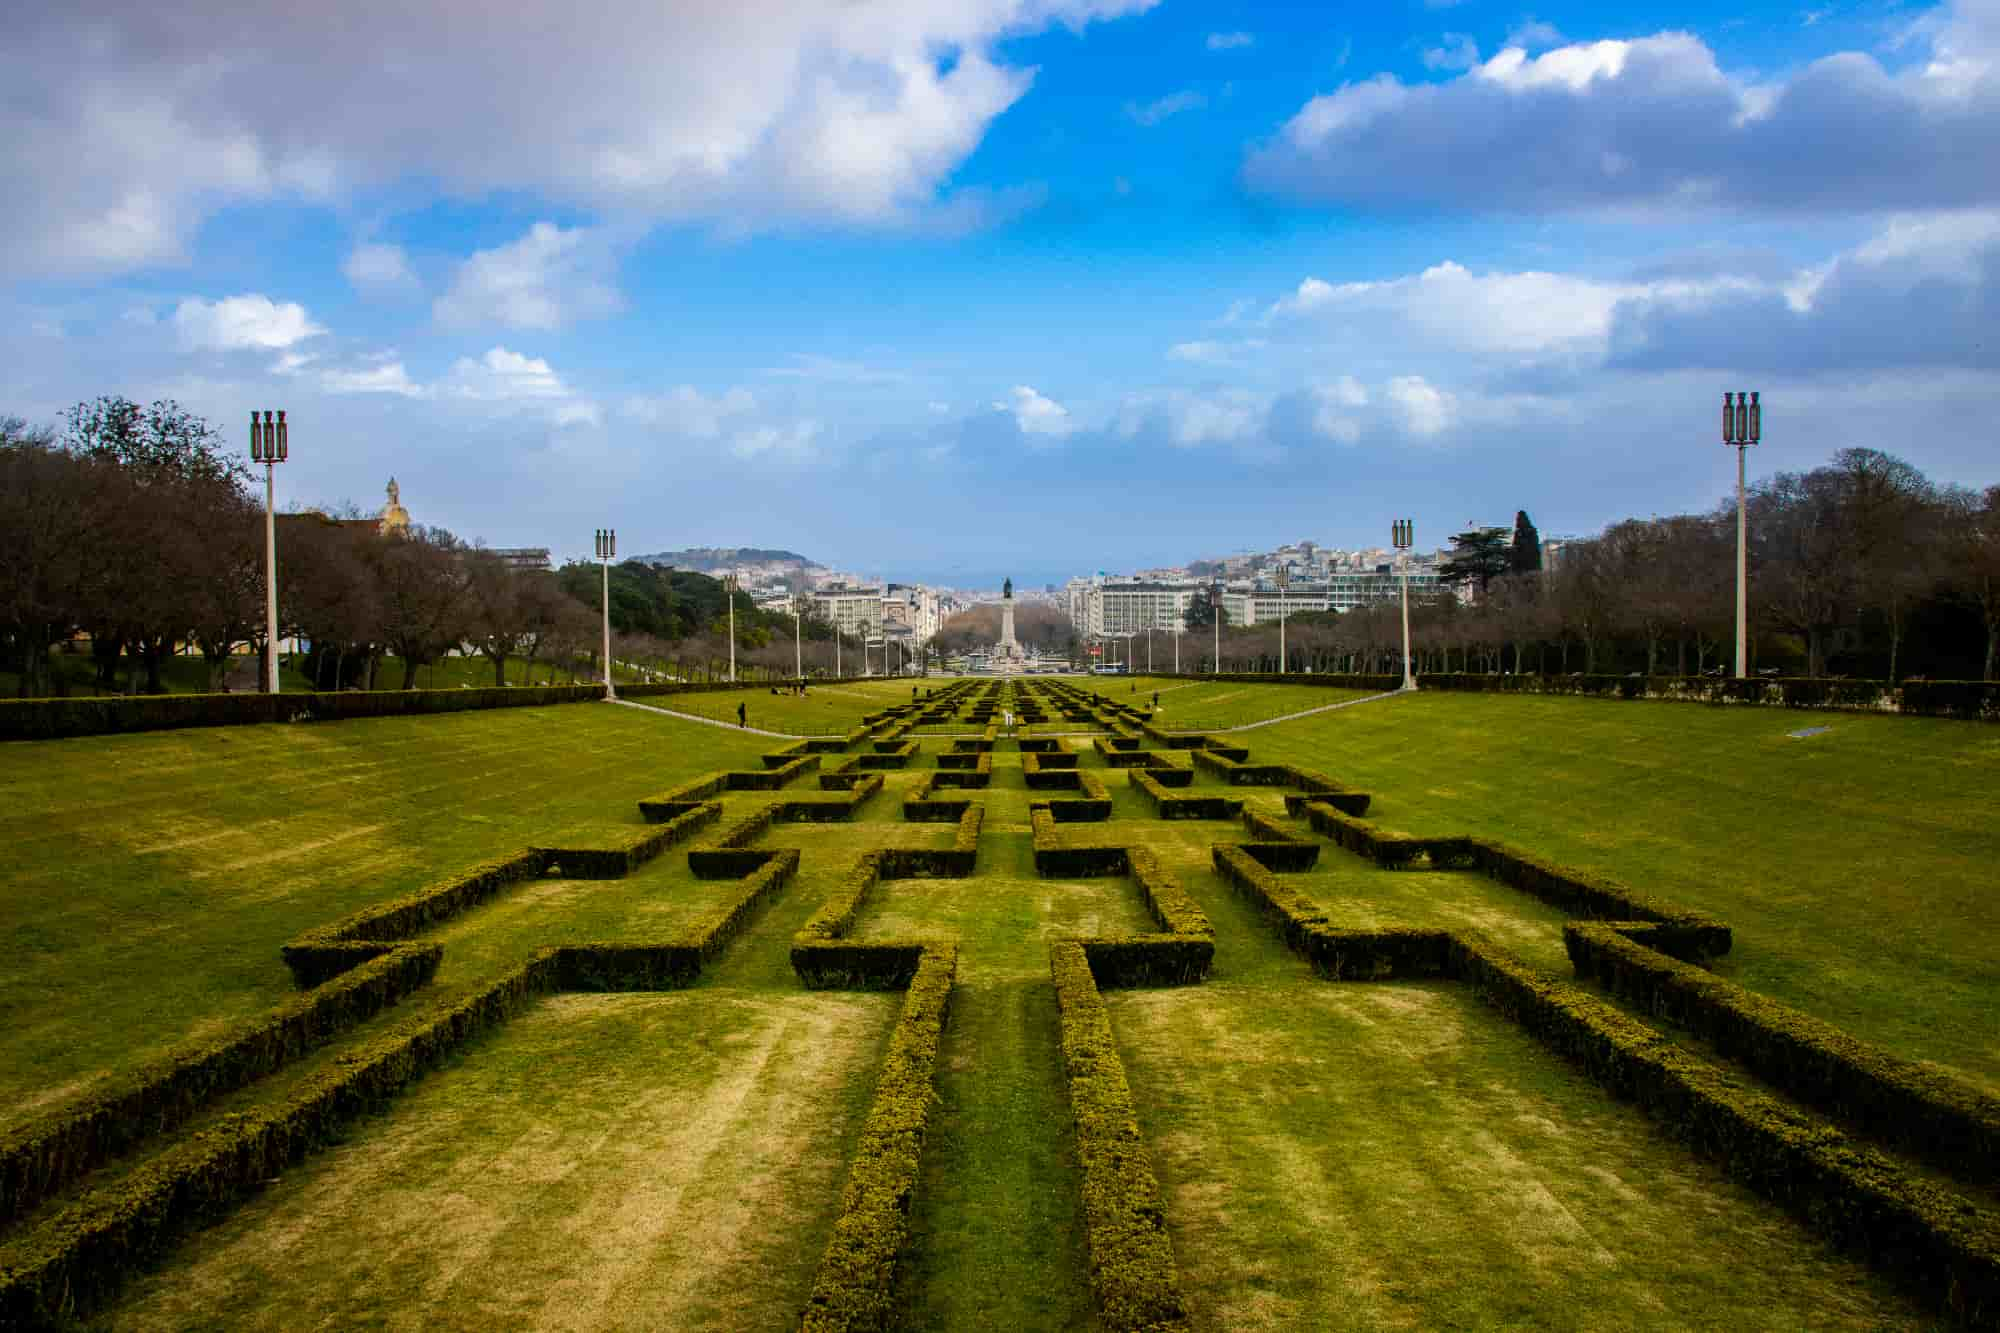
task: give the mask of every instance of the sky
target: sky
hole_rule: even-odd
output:
[[[1814,467],[1849,445],[1891,451],[1945,484],[2000,482],[2000,0],[1794,5],[1392,0],[1349,6],[1155,0],[769,0],[542,6],[481,0],[196,0],[156,7],[78,0],[18,14],[0,51],[0,167],[13,184],[0,219],[0,412],[44,423],[99,393],[179,400],[247,451],[246,412],[286,408],[293,447],[276,480],[280,505],[379,507],[392,474],[413,517],[473,540],[587,557],[596,527],[616,528],[621,555],[708,544],[785,547],[864,575],[972,586],[1148,567],[1306,539],[1341,548],[1385,545],[1392,518],[1413,517],[1420,550],[1525,508],[1545,535],[1586,535],[1622,518],[1706,509],[1734,492],[1734,457],[1719,441],[1720,394],[1756,388],[1766,408],[1751,475]]]

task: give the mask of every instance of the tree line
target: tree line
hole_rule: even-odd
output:
[[[94,687],[103,692],[163,692],[163,666],[179,652],[199,652],[212,690],[227,689],[230,663],[265,648],[264,514],[251,471],[208,422],[168,400],[145,407],[116,396],[77,404],[59,426],[31,426],[16,417],[0,417],[0,667],[17,674],[22,697],[45,697],[66,688],[52,655],[88,637]],[[601,670],[602,576],[597,564],[575,561],[555,571],[522,569],[438,526],[380,534],[373,519],[351,510],[331,515],[309,510],[277,517],[279,636],[311,645],[296,666],[316,689],[388,687],[387,662],[400,664],[399,688],[414,688],[419,669],[450,653],[476,653],[490,661],[496,686],[520,681]],[[673,680],[720,679],[729,658],[729,594],[714,577],[628,561],[609,571],[613,657],[642,674]],[[802,661],[809,673],[830,674],[836,657],[833,629],[821,616],[764,612],[741,591],[734,593],[739,675],[777,678]],[[840,645],[844,666],[860,666],[861,646],[850,639]],[[804,631],[803,651],[794,652],[794,624]]]
[[[1773,474],[1752,486],[1746,502],[1749,627],[1753,668],[1812,676],[1994,678],[2000,667],[2000,485],[1979,490],[1935,484],[1909,463],[1878,450],[1850,447],[1817,469]],[[1733,496],[1704,513],[1624,520],[1587,539],[1565,543],[1545,569],[1528,515],[1518,514],[1514,533],[1490,527],[1455,534],[1440,573],[1449,590],[1411,598],[1411,652],[1419,671],[1690,674],[1733,670],[1737,509]],[[1289,616],[1284,653],[1289,670],[1400,672],[1402,652],[1401,607],[1393,601],[1336,613]],[[1279,656],[1278,625],[1225,629],[1221,655],[1224,670],[1275,670]],[[1200,671],[1212,666],[1209,634],[1193,638]],[[1212,613],[1202,599],[1202,626]]]

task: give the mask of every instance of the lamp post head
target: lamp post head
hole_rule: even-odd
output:
[[[260,415],[256,409],[251,412],[251,452],[253,461],[270,465],[288,460],[288,429],[285,411],[264,410]]]
[[[1757,391],[1743,392],[1725,393],[1723,408],[1723,443],[1727,446],[1740,447],[1755,446],[1761,440],[1761,412],[1760,395]]]

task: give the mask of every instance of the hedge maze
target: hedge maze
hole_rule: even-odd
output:
[[[1181,1330],[1197,1324],[1176,1258],[1175,1203],[1154,1166],[1161,1110],[1133,1092],[1107,991],[1179,987],[1199,1006],[1228,962],[1202,895],[1232,895],[1328,985],[1454,982],[1684,1146],[1798,1218],[1807,1231],[1877,1267],[1931,1315],[1972,1325],[2000,1324],[2000,1226],[1989,1203],[2000,1163],[2000,1100],[1744,989],[1707,969],[1737,943],[1730,924],[1490,838],[1399,835],[1368,820],[1373,797],[1319,771],[1265,762],[1220,736],[1163,731],[1146,711],[1056,680],[957,683],[870,716],[846,736],[797,742],[761,756],[762,768],[714,772],[643,798],[629,828],[508,850],[419,891],[304,931],[281,951],[299,994],[260,1020],[23,1125],[0,1140],[0,1327],[52,1326],[108,1310],[135,1269],[175,1262],[175,1245],[338,1137],[369,1134],[365,1117],[553,995],[700,989],[725,957],[778,955],[796,983],[790,1004],[818,991],[900,993],[829,1228],[808,1237],[818,1264],[791,1304],[798,1326],[824,1331],[925,1323],[916,1282],[941,1228],[930,1212],[941,1073],[955,1018],[983,1002],[963,982],[998,950],[1041,949],[1056,1023],[1046,1048],[1068,1106],[1062,1137],[1092,1321],[1107,1329]],[[641,879],[668,855],[712,895],[673,928],[544,943],[502,967],[443,980],[457,944],[434,938],[547,881]],[[1572,979],[1537,971],[1476,930],[1342,924],[1323,899],[1328,866],[1480,878],[1559,912]],[[1021,897],[1015,865],[1083,920],[1144,920],[1146,928],[1083,928],[1016,938],[952,929],[924,907],[958,883]],[[267,1079],[279,1090],[248,1114],[217,1110]],[[773,904],[809,895],[779,934]]]

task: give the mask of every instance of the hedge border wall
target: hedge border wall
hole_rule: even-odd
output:
[[[491,708],[544,706],[602,699],[601,685],[492,687],[480,689],[159,695],[15,700],[0,700],[0,740],[41,740],[181,728],[418,715]]]

